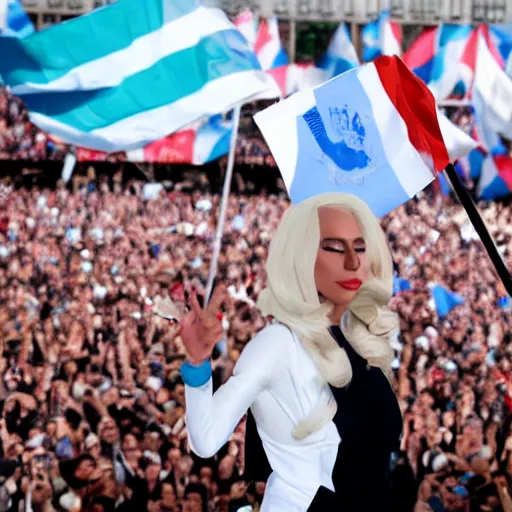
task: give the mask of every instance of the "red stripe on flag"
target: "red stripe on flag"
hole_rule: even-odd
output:
[[[494,155],[494,159],[496,167],[500,176],[505,182],[508,188],[512,191],[512,158],[507,155]]]
[[[484,38],[491,53],[496,61],[500,66],[503,70],[505,67],[505,62],[501,54],[493,40],[488,26],[481,24],[478,28]]]
[[[103,162],[107,160],[108,154],[104,152],[78,147],[76,150],[76,157],[78,162]]]
[[[287,79],[289,66],[285,65],[281,66],[267,70],[267,74],[271,75],[274,79],[279,87],[282,93],[283,97],[288,96]]]
[[[478,41],[481,30],[478,28],[472,31],[468,39],[460,60],[464,64],[468,66],[474,74],[476,67],[476,58],[478,45]]]
[[[153,142],[144,148],[144,161],[151,162],[171,164],[189,164],[193,162],[194,143],[196,136],[196,131],[192,129],[183,129],[168,136]]]
[[[269,25],[267,20],[262,20],[259,25],[259,26],[255,43],[255,54],[259,53],[264,46],[269,42],[270,42],[272,38],[270,34]]]
[[[394,36],[400,47],[402,47],[403,35],[402,29],[402,25],[400,23],[394,22],[390,22],[391,29],[392,33]]]
[[[502,69],[505,67],[505,63],[498,49],[492,40],[488,26],[484,25],[480,25],[472,31],[468,39],[462,55],[460,61],[471,69],[473,76],[473,80],[476,69],[476,62],[478,50],[478,43],[481,35],[483,37],[491,53],[496,61]],[[472,89],[466,94],[470,99],[472,95]]]
[[[411,69],[418,68],[424,65],[434,57],[437,34],[438,28],[431,28],[425,30],[412,44],[403,56],[404,63]]]
[[[407,126],[409,140],[427,164],[431,160],[431,169],[440,172],[449,164],[448,152],[444,143],[438,121],[436,103],[432,94],[424,82],[410,71],[400,58],[395,57],[382,56],[373,61],[378,73],[382,84],[388,96]]]

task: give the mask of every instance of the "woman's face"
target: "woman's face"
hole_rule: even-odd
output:
[[[317,290],[322,297],[343,311],[353,299],[361,286],[368,278],[370,274],[370,265],[366,255],[366,246],[360,226],[352,214],[335,206],[325,206],[318,209],[320,228],[320,244],[318,250],[314,272],[315,282]]]

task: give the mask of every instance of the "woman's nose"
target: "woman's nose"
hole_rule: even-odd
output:
[[[345,269],[353,271],[358,270],[360,264],[359,259],[357,252],[353,249],[348,249],[345,253]]]

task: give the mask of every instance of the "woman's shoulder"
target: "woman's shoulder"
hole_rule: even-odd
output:
[[[272,362],[281,357],[292,347],[295,341],[291,331],[286,326],[277,323],[268,325],[259,331],[247,344],[244,348],[237,364],[238,368],[242,365],[249,364],[253,365],[256,360],[260,366],[264,361]]]
[[[275,351],[276,350],[282,350],[286,347],[290,347],[294,342],[294,336],[289,328],[283,324],[279,323],[273,323],[267,325],[256,334],[251,341],[247,344],[246,348],[251,345],[262,349]]]

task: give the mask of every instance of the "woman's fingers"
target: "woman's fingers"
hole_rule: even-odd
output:
[[[201,307],[197,298],[197,294],[194,292],[190,294],[190,298],[189,303],[191,307],[192,312],[196,315],[196,319],[201,320],[204,316],[204,312]]]
[[[213,293],[209,303],[206,309],[208,314],[216,317],[217,313],[222,305],[225,299],[226,290],[226,286],[223,284],[219,284],[215,289]]]

